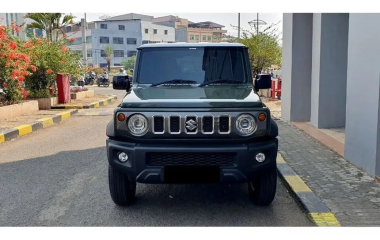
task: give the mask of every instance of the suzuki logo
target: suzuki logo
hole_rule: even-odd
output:
[[[192,119],[191,119],[187,121],[186,122],[186,128],[190,130],[191,131],[195,130],[197,127],[197,121],[196,121]]]

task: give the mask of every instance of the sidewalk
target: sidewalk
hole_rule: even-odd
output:
[[[276,119],[279,127],[279,151],[288,164],[331,211],[339,221],[342,226],[380,226],[380,184],[375,181],[373,177],[362,171],[329,149],[289,123]]]

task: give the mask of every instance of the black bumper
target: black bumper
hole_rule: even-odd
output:
[[[194,175],[202,173],[207,174],[207,170],[216,177],[217,182],[224,183],[241,183],[251,181],[259,174],[276,167],[276,159],[278,147],[278,140],[276,138],[263,142],[244,144],[204,144],[200,145],[188,144],[145,144],[124,142],[107,139],[107,152],[109,164],[117,170],[127,175],[130,180],[142,183],[167,183],[169,178],[167,172],[176,172],[187,171],[187,174],[194,170]],[[128,154],[128,161],[123,163],[118,160],[118,152],[124,152]],[[261,163],[255,160],[256,154],[261,152],[266,155],[265,161]],[[176,156],[176,158],[169,159],[165,159],[166,154],[168,156]],[[188,152],[191,158],[186,158]],[[214,160],[212,156],[216,156]]]

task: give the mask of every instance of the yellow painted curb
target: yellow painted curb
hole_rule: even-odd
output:
[[[108,101],[106,100],[101,101],[103,102],[103,105],[108,105]]]
[[[88,112],[90,113],[85,113],[86,116],[96,116],[100,114],[97,112]]]
[[[18,129],[19,131],[19,136],[22,136],[32,132],[32,125],[21,125],[16,127],[13,129]]]
[[[5,138],[4,134],[0,134],[0,143],[1,143],[5,142]]]
[[[338,220],[336,219],[334,214],[332,213],[308,213],[308,217],[318,226],[341,226]]]
[[[90,104],[94,104],[94,108],[99,108],[100,106],[99,102],[94,102],[96,103],[92,103]]]
[[[54,123],[52,118],[44,118],[36,120],[40,122],[41,122],[43,126],[43,128],[45,128],[53,125]]]
[[[64,120],[70,117],[71,116],[71,112],[61,112],[63,113],[59,113],[56,115],[60,115],[62,120]]]
[[[298,193],[299,192],[312,192],[311,190],[303,181],[298,175],[293,175],[295,176],[284,176],[285,179],[294,192]]]
[[[279,152],[277,155],[277,163],[286,163],[281,154]]]
[[[75,105],[71,106],[65,106],[65,109],[83,109],[83,106],[79,105]]]

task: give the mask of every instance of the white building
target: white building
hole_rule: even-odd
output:
[[[125,15],[118,16],[102,21],[96,21],[87,24],[86,37],[88,64],[101,67],[107,67],[106,56],[104,50],[107,45],[111,45],[114,49],[114,53],[110,56],[112,57],[111,64],[113,66],[120,66],[121,62],[126,60],[130,57],[136,55],[137,49],[140,45],[148,43],[171,42],[175,42],[175,28],[150,23],[153,17],[149,16],[136,14],[127,14]],[[70,44],[69,48],[82,54],[83,47],[82,34],[80,24],[68,27],[63,30],[69,38],[73,37],[77,40]]]
[[[12,22],[16,22],[17,25],[20,26],[24,23],[24,27],[23,25],[22,29],[23,30],[18,33],[15,32],[15,35],[20,37],[25,42],[28,38],[28,34],[33,35],[42,36],[46,36],[46,35],[42,30],[38,29],[30,29],[26,30],[26,25],[32,22],[34,20],[29,19],[25,19],[25,17],[26,13],[0,13],[0,25],[12,26],[11,25]]]

